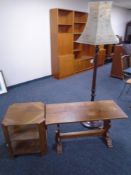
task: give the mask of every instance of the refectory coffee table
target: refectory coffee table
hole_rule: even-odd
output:
[[[80,137],[91,136],[102,136],[104,139],[106,143],[109,148],[112,147],[112,141],[110,137],[109,136],[109,130],[111,127],[111,120],[118,119],[125,119],[129,117],[122,111],[122,110],[114,101],[110,100],[102,100],[104,101],[86,102],[78,102],[70,103],[50,104],[46,105],[46,125],[57,124],[56,139],[56,148],[58,153],[62,153],[62,144],[61,140],[64,139]],[[82,122],[89,121],[99,121],[99,120],[103,121],[103,126],[102,128],[84,131],[72,132],[62,133],[60,130],[60,124],[65,124]]]

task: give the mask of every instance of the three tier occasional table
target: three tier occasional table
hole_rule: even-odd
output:
[[[11,157],[14,157],[15,155],[24,154],[35,153],[39,153],[43,154],[47,152],[47,141],[46,137],[45,118],[45,104],[44,104],[40,102],[33,102],[31,103],[18,103],[14,104],[9,107],[5,116],[2,122],[3,131],[5,136],[7,146]]]

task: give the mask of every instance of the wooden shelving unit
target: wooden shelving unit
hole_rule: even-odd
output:
[[[88,14],[84,12],[70,10],[60,9],[51,9],[50,11],[50,15],[51,35],[51,51],[52,73],[55,78],[60,79],[76,73],[82,71],[93,68],[93,59],[95,51],[95,47],[94,46],[77,43],[76,41],[79,37],[83,31],[84,28],[88,17]],[[100,51],[98,61],[98,65],[102,65],[104,64],[105,56],[105,49],[100,47]]]

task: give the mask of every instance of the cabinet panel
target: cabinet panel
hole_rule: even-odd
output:
[[[88,59],[86,63],[87,65],[88,70],[89,69],[93,68],[94,64],[92,57],[91,59]]]
[[[82,71],[93,68],[93,59],[92,58],[90,59],[81,59],[75,60],[75,72],[78,72]]]
[[[73,52],[73,35],[68,33],[64,33],[62,34],[58,34],[58,53],[59,55],[63,55],[72,54]]]
[[[123,79],[123,72],[122,63],[121,56],[124,55],[124,51],[122,45],[115,45],[114,54],[112,60],[111,75],[113,77],[120,78],[118,79]]]
[[[61,56],[59,58],[59,64],[60,62],[59,66],[59,70],[60,74],[59,73],[59,78],[62,78],[73,74],[74,72],[74,58],[73,54],[69,55]]]

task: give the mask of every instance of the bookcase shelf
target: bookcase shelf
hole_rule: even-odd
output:
[[[74,24],[84,24],[85,26],[85,22],[74,22]]]
[[[87,13],[83,12],[81,12],[75,11],[74,14],[74,23],[86,23],[87,19]]]
[[[58,32],[61,33],[72,33],[73,29],[72,31],[72,25],[58,25]]]
[[[74,33],[74,42],[80,37],[80,33]]]
[[[72,34],[77,35],[79,35],[80,36],[82,32],[75,32]]]
[[[72,25],[73,23],[73,11],[68,10],[64,10],[60,9],[58,11],[58,24]]]
[[[85,25],[85,23],[74,23],[74,32],[75,34],[80,33],[82,33]]]
[[[77,43],[76,41],[80,36],[85,26],[86,22],[88,18],[88,14],[85,12],[76,11],[64,9],[60,9],[56,8],[57,9],[51,9],[50,12],[50,16],[51,36],[51,57],[52,69],[52,73],[55,78],[60,79],[74,74],[74,73],[93,68],[93,63],[91,60],[95,53],[95,46],[84,44]],[[102,65],[104,64],[105,56],[104,52],[106,52],[100,48],[99,56],[98,61],[98,65]]]
[[[80,52],[82,50],[80,49],[74,49],[73,52]]]

